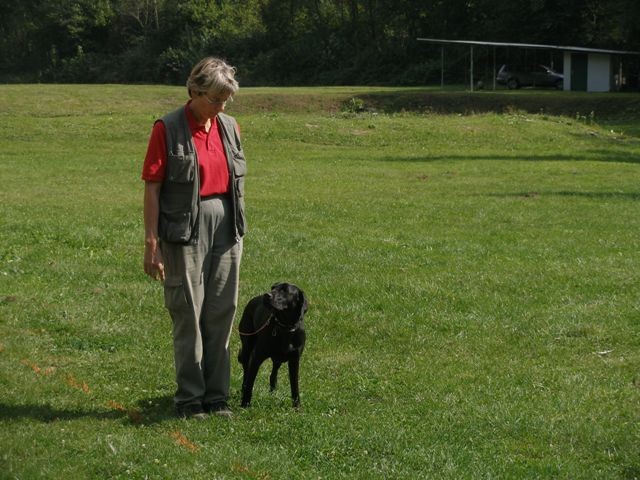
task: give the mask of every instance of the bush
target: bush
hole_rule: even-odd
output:
[[[344,103],[342,107],[342,111],[346,113],[360,113],[365,111],[365,102],[361,99],[357,97],[352,97]]]

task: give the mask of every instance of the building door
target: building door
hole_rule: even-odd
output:
[[[572,53],[571,58],[571,90],[576,91],[586,91],[587,89],[588,54],[579,53]]]

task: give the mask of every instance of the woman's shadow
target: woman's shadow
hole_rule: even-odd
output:
[[[137,402],[137,407],[136,411],[142,416],[142,423],[147,425],[160,423],[177,418],[174,404],[173,395],[164,395],[162,396],[142,399]],[[128,414],[131,418],[131,413]],[[131,420],[135,422],[132,417]]]
[[[46,423],[56,422],[62,420],[73,420],[85,418],[91,418],[101,420],[122,420],[137,425],[147,425],[159,423],[176,418],[172,394],[157,397],[141,399],[132,407],[113,401],[109,401],[102,405],[72,408],[57,408],[49,404],[14,404],[0,403],[0,421],[8,421],[27,418]]]

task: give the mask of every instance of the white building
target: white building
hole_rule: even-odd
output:
[[[442,44],[461,44],[470,46],[470,79],[474,78],[473,70],[474,66],[473,57],[473,50],[475,46],[488,46],[494,48],[494,79],[496,75],[495,52],[496,47],[503,47],[563,51],[563,58],[564,91],[606,92],[616,89],[615,78],[622,79],[624,74],[621,60],[623,56],[633,55],[640,56],[640,52],[551,45],[512,43],[471,41],[422,38],[418,38],[419,41]],[[611,57],[615,57],[618,60],[615,65]],[[471,91],[474,87],[472,79],[470,83]]]

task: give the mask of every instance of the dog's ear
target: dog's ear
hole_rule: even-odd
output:
[[[272,295],[269,291],[269,293],[265,293],[262,298],[263,302],[263,305],[266,306],[270,307],[271,305],[271,301]]]
[[[307,313],[308,309],[308,301],[305,294],[304,293],[301,289],[299,289],[298,294],[298,301],[299,305],[301,305],[300,313],[299,317],[301,318]]]
[[[275,289],[279,286],[283,284],[281,282],[277,282],[272,285],[270,289],[271,291]]]

